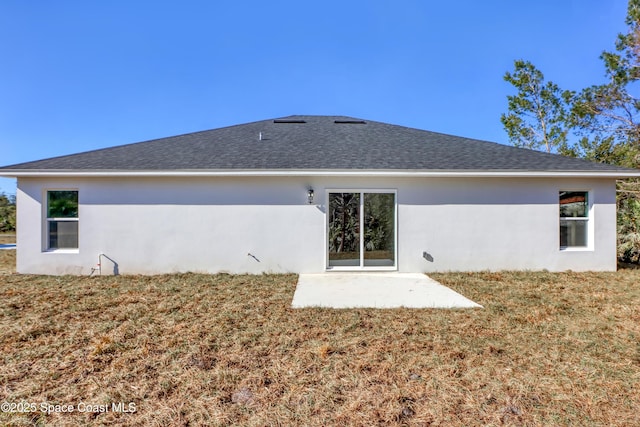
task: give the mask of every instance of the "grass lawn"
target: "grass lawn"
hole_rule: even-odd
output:
[[[16,259],[2,254],[0,284],[0,402],[24,402],[37,404],[35,413],[0,413],[0,425],[239,425],[258,426],[399,425],[424,426],[523,425],[640,425],[640,270],[624,270],[617,273],[507,273],[439,274],[431,276],[485,306],[484,310],[373,310],[289,309],[297,278],[293,275],[240,276],[183,274],[148,277],[50,277],[9,274]],[[135,412],[78,413],[79,402],[92,405],[135,404]],[[40,404],[74,405],[75,413],[42,413]]]

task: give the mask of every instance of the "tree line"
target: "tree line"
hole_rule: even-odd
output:
[[[0,232],[10,232],[15,231],[16,227],[16,201],[15,196],[9,196],[3,193],[0,193]]]
[[[514,61],[514,69],[504,75],[504,80],[513,85],[518,93],[507,96],[508,112],[501,115],[501,121],[511,143],[515,146],[555,153],[625,167],[640,169],[640,66],[640,0],[629,0],[626,19],[627,31],[617,36],[614,50],[603,52],[600,57],[604,68],[604,81],[579,90],[562,89],[552,81],[546,80],[542,72],[529,61],[519,60]],[[618,233],[618,256],[621,261],[640,263],[640,180],[624,180],[617,183]]]

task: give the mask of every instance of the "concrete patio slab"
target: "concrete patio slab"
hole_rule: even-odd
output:
[[[401,307],[412,308],[483,308],[480,305],[423,274],[417,273],[356,272],[352,273],[329,272],[314,274],[300,274],[291,308],[319,307],[336,308],[397,308]]]

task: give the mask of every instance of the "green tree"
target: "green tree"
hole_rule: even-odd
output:
[[[590,86],[578,92],[562,90],[552,82],[545,82],[543,74],[530,62],[521,60],[516,61],[513,73],[506,72],[504,79],[517,89],[517,94],[508,98],[508,112],[500,117],[512,143],[517,146],[535,149],[545,148],[548,153],[555,149],[560,153],[599,162],[640,169],[640,97],[637,93],[640,81],[640,0],[629,0],[626,22],[629,30],[624,34],[619,34],[613,52],[604,51],[600,57],[603,61],[606,79],[605,83]],[[640,262],[640,181],[627,180],[618,184],[618,254],[620,259],[627,262]]]
[[[517,90],[517,95],[508,95],[508,114],[501,114],[501,121],[511,141],[515,146],[533,149],[545,148],[546,153],[563,149],[567,143],[567,134],[569,130],[567,126],[568,105],[575,94],[570,91],[563,91],[553,82],[545,82],[543,74],[531,62],[517,59],[514,63],[514,72],[507,72],[504,76],[504,80],[512,84]]]
[[[604,63],[606,82],[583,89],[574,99],[571,107],[570,124],[581,138],[573,148],[574,154],[591,160],[631,167],[640,167],[640,125],[638,118],[640,111],[640,100],[636,94],[640,77],[640,0],[629,0],[626,22],[628,29],[627,33],[618,35],[613,52],[604,51],[600,57]]]
[[[16,209],[15,196],[8,196],[4,193],[0,193],[0,232],[6,232],[15,231],[16,227]]]
[[[640,99],[637,92],[640,81],[640,0],[629,0],[626,21],[628,29],[626,34],[619,34],[613,52],[605,51],[601,56],[605,70],[606,83],[591,86],[582,90],[575,98],[571,107],[570,124],[581,138],[572,148],[573,154],[590,160],[628,167],[640,168],[640,124],[638,120],[640,113]],[[618,256],[621,261],[640,263],[640,183],[637,179],[618,183]]]

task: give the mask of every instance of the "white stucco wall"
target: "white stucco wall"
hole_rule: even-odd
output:
[[[615,270],[615,181],[611,179],[569,179],[555,180],[544,178],[503,179],[423,178],[275,177],[237,178],[201,177],[197,178],[123,178],[53,179],[19,178],[18,183],[18,271],[22,273],[68,274],[88,274],[98,262],[98,255],[104,253],[102,274],[150,274],[187,271],[244,273],[279,272],[325,272],[325,215],[326,189],[397,189],[398,213],[398,270],[408,272],[461,271],[515,269],[547,270]],[[79,193],[79,247],[78,251],[50,252],[45,250],[43,201],[47,189],[77,189]],[[593,204],[591,212],[592,247],[587,250],[560,251],[559,243],[558,194],[559,190],[589,190]],[[307,205],[306,192],[309,185],[315,189],[315,204]]]

